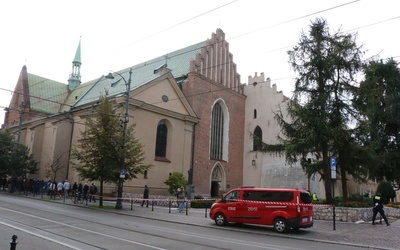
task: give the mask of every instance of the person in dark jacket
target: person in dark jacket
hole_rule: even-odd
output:
[[[143,199],[141,205],[142,207],[144,204],[146,200],[146,207],[150,206],[149,205],[149,199],[148,201],[149,195],[149,189],[147,185],[146,184],[144,188]]]
[[[88,199],[88,195],[89,187],[87,183],[85,183],[83,189],[83,195],[84,199],[88,200],[86,199]]]
[[[374,205],[373,210],[372,225],[375,225],[375,221],[377,213],[379,213],[386,223],[388,227],[390,224],[388,221],[387,217],[385,215],[383,208],[383,199],[380,192],[376,192],[378,193],[374,196],[373,201]]]

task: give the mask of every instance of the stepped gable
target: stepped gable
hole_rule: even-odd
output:
[[[225,39],[225,33],[221,29],[217,29],[216,33],[212,33],[212,38],[207,40],[205,46],[201,47],[201,52],[197,54],[195,60],[191,62],[190,67],[190,71],[199,74],[208,78],[214,82],[220,84],[241,94],[243,94],[243,90],[242,86],[240,82],[240,74],[237,73],[237,67],[233,60],[233,55],[229,51],[229,43]]]

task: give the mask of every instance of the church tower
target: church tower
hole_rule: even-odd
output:
[[[77,86],[81,84],[81,79],[80,68],[82,63],[81,62],[81,41],[80,39],[79,43],[74,59],[72,63],[72,71],[69,77],[68,81],[68,85],[69,91],[73,91]]]

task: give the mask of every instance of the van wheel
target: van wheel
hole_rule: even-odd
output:
[[[288,229],[288,228],[286,220],[280,217],[279,217],[275,219],[273,225],[274,230],[279,233],[283,233],[289,230]]]
[[[221,213],[217,213],[215,216],[215,221],[216,225],[221,226],[223,226],[227,224],[226,217]]]

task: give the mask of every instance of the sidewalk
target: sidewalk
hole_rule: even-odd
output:
[[[223,227],[227,230],[231,230],[247,232],[254,234],[266,235],[285,238],[294,238],[304,240],[327,242],[331,242],[335,244],[349,245],[363,247],[370,249],[400,249],[400,220],[390,221],[391,225],[386,227],[385,223],[373,226],[370,222],[361,223],[341,222],[335,221],[335,230],[333,230],[334,225],[332,221],[328,221],[316,220],[313,227],[296,231],[280,234],[273,231],[272,227],[233,224]],[[102,208],[102,211],[113,213],[164,221],[214,228],[218,227],[208,216],[209,209],[195,209],[189,208],[183,213],[179,213],[176,207],[167,207],[157,206],[141,207],[139,203],[123,202],[123,209],[119,210],[112,208],[116,203],[113,201],[103,201],[103,205],[111,208]],[[53,200],[43,199],[39,196],[34,197],[30,196],[20,195],[22,197],[38,199],[49,202],[63,203],[66,205],[70,205],[88,207],[92,209],[98,209],[98,203],[80,204],[75,204],[69,199],[64,200],[60,199]]]
[[[333,230],[333,221],[328,221],[316,220],[312,228],[280,234],[273,231],[272,227],[268,227],[247,225],[236,225],[234,224],[226,226],[225,229],[230,230],[242,231],[277,237],[287,238],[289,237],[303,240],[305,239],[315,241],[331,242],[337,244],[350,245],[363,247],[371,249],[400,249],[400,240],[398,236],[400,233],[400,221],[392,221],[389,227],[385,223],[372,226],[370,222],[360,223],[341,222],[335,221],[335,230]],[[186,224],[208,227],[218,227],[208,216],[209,209],[206,214],[206,209],[196,209],[188,208],[187,213],[179,213],[176,208],[159,207],[157,206],[142,207],[138,204],[134,204],[131,211],[131,203],[123,203],[123,210],[107,210],[110,212],[133,216]]]

